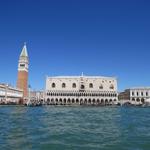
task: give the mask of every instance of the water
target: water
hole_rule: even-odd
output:
[[[30,107],[8,106],[0,106],[0,150],[66,150],[150,150],[150,108],[137,108],[131,107],[127,108],[119,107],[66,107],[43,106],[45,107]]]

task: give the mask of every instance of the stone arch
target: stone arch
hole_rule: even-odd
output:
[[[88,99],[88,103],[91,104],[91,99]]]
[[[118,101],[116,100],[118,99],[114,99],[114,102]]]
[[[72,104],[76,103],[75,102],[74,97],[72,100]]]
[[[54,99],[52,97],[51,102],[52,103],[54,103]]]
[[[85,89],[85,87],[82,83],[81,88],[81,89]]]
[[[143,99],[142,97],[141,102],[144,103],[145,101],[144,97]]]
[[[96,102],[95,98],[94,100],[93,98],[92,103],[95,104]]]
[[[87,104],[87,99],[85,97],[84,102],[84,104]]]
[[[56,104],[58,104],[58,98],[56,98],[55,101]]]
[[[72,88],[76,88],[76,83],[73,83],[72,86]]]
[[[101,103],[104,104],[104,99],[101,99]]]
[[[101,103],[100,102],[99,98],[98,100],[97,98],[97,104]]]
[[[67,103],[70,104],[71,102],[70,98],[68,98]]]
[[[80,104],[83,104],[83,99],[81,97],[80,102]]]
[[[51,87],[54,88],[56,87],[56,84],[54,83],[52,83]]]
[[[65,99],[64,97],[63,102],[65,105],[67,101],[66,102],[66,98]]]
[[[108,105],[109,104],[108,99],[105,99],[105,104]]]
[[[60,98],[59,101],[62,105],[62,98]]]
[[[111,105],[113,104],[113,100],[111,98],[109,101],[110,106]]]
[[[79,103],[79,99],[77,97],[76,102],[77,103]]]
[[[93,83],[89,83],[89,88],[93,88]]]
[[[47,103],[49,106],[50,102],[50,99],[48,97],[47,99]]]
[[[66,84],[64,83],[62,83],[62,88],[65,88],[66,86]]]
[[[136,101],[139,102],[140,102],[140,98],[137,98]]]

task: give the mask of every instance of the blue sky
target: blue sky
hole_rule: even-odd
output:
[[[119,91],[129,87],[140,86],[150,86],[150,6],[150,2],[145,0],[31,0],[0,0],[0,7],[0,65],[1,69],[0,76],[0,82],[11,83],[12,85],[16,85],[17,75],[17,66],[18,60],[24,41],[26,41],[30,59],[29,82],[33,89],[43,89],[45,85],[45,76],[64,75],[80,75],[82,71],[86,75],[114,76],[118,78],[118,85]]]

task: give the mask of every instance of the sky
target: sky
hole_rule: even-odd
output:
[[[127,88],[140,86],[150,86],[150,0],[31,0],[0,0],[0,68],[0,83],[8,83],[14,86],[16,85],[17,75],[17,69],[18,61],[24,42],[26,42],[30,61],[29,70],[29,83],[32,89],[39,90],[45,88],[45,82],[46,76],[73,75],[81,75],[82,71],[84,75],[101,76],[113,76],[117,78],[119,92]]]

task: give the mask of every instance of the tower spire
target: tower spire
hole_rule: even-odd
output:
[[[24,45],[20,55],[20,57],[28,57],[27,49],[26,44],[26,42],[24,42]]]
[[[18,75],[17,86],[18,88],[23,90],[23,94],[24,98],[28,97],[28,68],[29,62],[27,50],[26,44],[25,42],[21,52],[19,59],[18,68]]]

